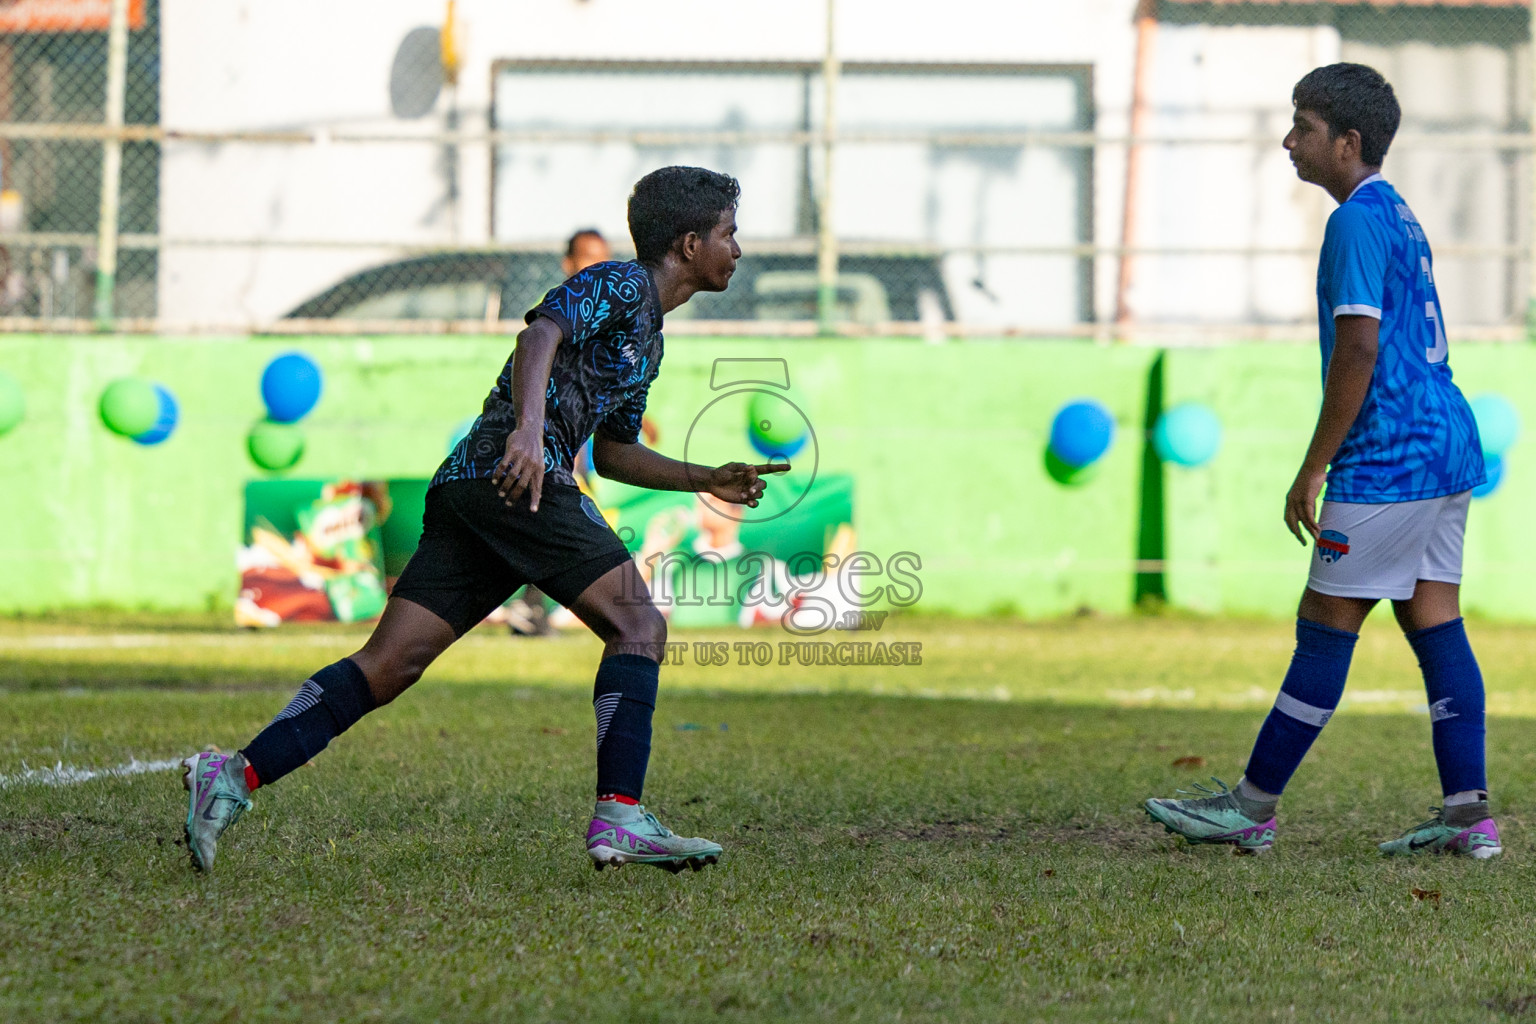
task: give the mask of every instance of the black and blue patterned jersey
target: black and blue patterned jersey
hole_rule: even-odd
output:
[[[609,262],[589,266],[552,290],[526,316],[526,323],[545,316],[559,327],[564,338],[556,351],[547,390],[543,441],[546,478],[574,486],[573,466],[577,452],[594,433],[622,443],[634,443],[638,438],[650,385],[657,375],[663,353],[661,300],[649,273],[639,262]],[[512,361],[509,357],[470,431],[452,450],[431,481],[431,486],[455,480],[489,478],[505,452],[506,439],[518,423],[512,390]]]

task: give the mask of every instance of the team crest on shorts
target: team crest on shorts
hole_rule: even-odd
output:
[[[1324,564],[1332,564],[1342,558],[1350,552],[1349,538],[1344,534],[1331,530],[1323,530],[1316,542],[1317,554]]]
[[[590,496],[582,494],[580,500],[580,504],[583,511],[590,519],[599,525],[605,526],[609,525],[596,504]]]

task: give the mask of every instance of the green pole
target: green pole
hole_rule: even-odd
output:
[[[103,143],[103,162],[98,233],[98,265],[94,309],[96,329],[109,332],[113,327],[115,288],[117,266],[122,142],[119,134],[109,134]],[[108,45],[107,90],[105,116],[106,127],[114,132],[123,128],[124,118],[127,39],[128,33],[128,0],[111,0]]]

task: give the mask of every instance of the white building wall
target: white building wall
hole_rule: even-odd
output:
[[[446,5],[418,0],[356,0],[320,4],[298,0],[164,0],[162,121],[168,130],[295,130],[319,135],[339,131],[434,132],[445,127],[446,90],[431,115],[411,121],[392,116],[388,91],[391,64],[400,41],[415,27],[441,25]],[[491,159],[485,146],[462,147],[458,218],[448,216],[440,149],[429,146],[169,142],[162,160],[162,234],[168,238],[478,243],[490,240]],[[818,61],[825,43],[823,0],[721,3],[708,0],[460,0],[463,63],[457,97],[464,131],[486,130],[494,60],[524,58]],[[956,0],[939,6],[926,0],[838,0],[838,44],[846,60],[924,62],[1026,62],[1092,64],[1100,125],[1121,132],[1130,95],[1134,0]],[[257,323],[272,319],[351,272],[397,255],[393,248],[226,247],[176,244],[162,252],[159,310],[168,321],[212,324]],[[1107,159],[1097,164],[1096,221],[1102,241],[1117,240],[1123,160]],[[594,218],[575,210],[571,227]]]
[[[1525,236],[1529,209],[1530,156],[1521,152],[1454,146],[1392,148],[1382,169],[1417,215],[1436,251],[1436,286],[1452,338],[1460,326],[1523,320],[1527,283],[1517,262],[1494,256],[1448,259],[1441,254],[1451,245],[1494,247],[1519,244]],[[1403,131],[1475,133],[1520,132],[1529,124],[1529,46],[1508,48],[1477,43],[1438,46],[1415,40],[1392,46],[1345,41],[1342,59],[1371,64],[1389,78],[1404,110]]]
[[[1225,27],[1198,25],[1160,27],[1148,87],[1148,135],[1263,141],[1148,147],[1144,160],[1136,234],[1138,245],[1183,248],[1317,249],[1333,202],[1321,190],[1298,180],[1281,143],[1292,122],[1291,91],[1296,81],[1313,68],[1340,60],[1340,38],[1334,29],[1317,27]],[[1303,321],[1315,315],[1315,259],[1310,256],[1144,256],[1137,260],[1128,302],[1137,320],[1149,322],[1267,323]]]
[[[399,256],[401,244],[478,244],[491,241],[492,159],[485,144],[461,147],[458,208],[449,206],[441,146],[325,143],[327,133],[365,131],[430,134],[444,129],[451,95],[445,90],[428,116],[395,118],[389,100],[390,68],[401,41],[413,28],[440,26],[447,6],[440,0],[163,0],[163,124],[170,130],[294,130],[320,141],[293,145],[167,141],[162,159],[162,234],[172,240],[263,240],[263,247],[169,244],[162,252],[159,311],[170,322],[229,325],[267,322],[352,272]],[[1297,181],[1279,144],[1290,122],[1290,88],[1310,68],[1342,58],[1340,38],[1332,28],[1163,26],[1158,31],[1148,89],[1149,133],[1264,137],[1260,145],[1151,147],[1142,165],[1135,242],[1144,245],[1316,249],[1331,203],[1320,191]],[[455,98],[465,132],[487,131],[495,61],[509,59],[817,61],[824,45],[825,0],[459,0],[462,72]],[[1135,48],[1134,0],[837,0],[838,49],[848,61],[939,63],[987,62],[1091,65],[1097,129],[1109,137],[1128,132]],[[1314,266],[1310,257],[1201,257],[1137,259],[1128,300],[1138,319],[1153,322],[1303,322],[1312,316]],[[1404,161],[1404,186],[1461,197],[1458,203],[1411,197],[1433,238],[1504,241],[1509,233],[1503,204],[1471,202],[1496,187],[1519,190],[1519,176],[1495,159],[1471,166]],[[1123,147],[1104,146],[1094,164],[1094,234],[1101,245],[1120,243],[1126,160]],[[1447,271],[1447,303],[1474,318],[1495,318],[1512,293],[1491,265]],[[1445,74],[1402,91],[1411,124],[1417,103],[1441,105],[1498,69],[1471,51],[1445,61]],[[1096,264],[1094,305],[1100,320],[1114,317],[1118,260],[1106,255]],[[610,210],[571,210],[569,227],[622,222],[622,193],[592,199]],[[1403,52],[1358,52],[1406,75]],[[271,244],[286,240],[324,240],[324,248]],[[1501,111],[1488,127],[1508,125]]]

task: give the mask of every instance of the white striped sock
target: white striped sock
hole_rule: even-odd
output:
[[[305,681],[287,706],[273,719],[273,723],[297,716],[319,704],[322,698],[322,691],[319,685],[312,679]]]
[[[622,698],[620,693],[610,693],[594,700],[594,707],[597,723],[597,746],[600,748],[612,719]]]
[[[1304,723],[1319,728],[1324,727],[1332,716],[1333,710],[1310,705],[1293,697],[1282,690],[1277,695],[1274,706],[1275,710]]]

